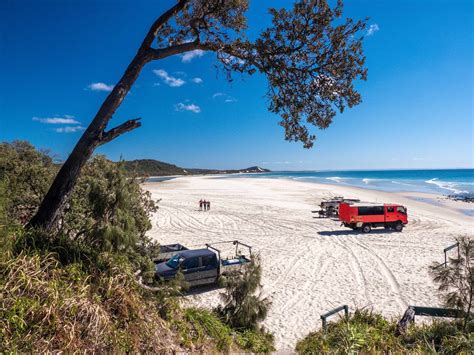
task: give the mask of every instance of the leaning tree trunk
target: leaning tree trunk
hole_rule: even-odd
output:
[[[196,49],[199,41],[185,43],[161,49],[155,49],[151,47],[158,29],[185,6],[188,0],[180,0],[177,4],[161,15],[153,24],[134,58],[127,68],[123,76],[105,100],[91,123],[83,134],[70,155],[59,171],[35,215],[28,224],[29,227],[38,227],[50,229],[54,226],[75,186],[82,169],[97,147],[112,140],[122,134],[140,126],[139,119],[133,119],[105,132],[108,123],[117,109],[120,105],[140,73],[144,65],[149,61],[160,59],[176,54]]]
[[[28,224],[33,227],[42,227],[48,229],[52,227],[63,209],[66,202],[71,194],[83,167],[98,146],[108,142],[124,132],[129,131],[140,126],[138,119],[130,120],[106,133],[105,128],[112,116],[123,100],[138,76],[142,68],[146,62],[147,57],[139,52],[127,69],[125,73],[119,82],[105,100],[97,114],[91,123],[83,134],[70,155],[59,171],[46,195],[43,200],[36,214]]]

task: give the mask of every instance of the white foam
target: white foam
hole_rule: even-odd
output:
[[[346,180],[350,178],[346,178],[334,176],[335,177],[328,177],[325,179],[329,180],[334,181],[338,183],[342,183],[343,180]]]
[[[392,180],[391,182],[394,184],[408,186],[419,186],[414,184],[405,183],[398,181]]]
[[[425,183],[432,184],[442,189],[444,189],[452,192],[455,194],[465,194],[469,192],[465,190],[460,190],[455,187],[459,185],[459,183],[442,181],[437,178],[432,178],[434,179],[426,180]]]

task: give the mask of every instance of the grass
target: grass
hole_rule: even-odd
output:
[[[268,352],[273,350],[273,338],[254,332],[237,332],[221,321],[219,317],[211,311],[196,308],[182,309],[174,296],[146,291],[139,287],[131,269],[125,261],[111,254],[102,253],[96,261],[100,268],[100,272],[90,273],[90,267],[78,262],[62,264],[54,253],[43,254],[22,252],[17,255],[3,252],[0,261],[0,353],[47,352],[106,352],[115,353],[132,352],[199,351],[212,353],[235,351]]]
[[[170,337],[163,322],[154,312],[150,300],[140,294],[130,274],[110,272],[96,278],[83,272],[81,264],[69,264],[63,268],[52,253],[45,256],[20,254],[0,263],[1,283],[0,336],[2,352],[56,351],[60,349],[67,352],[80,349],[98,352],[121,351],[143,351],[149,349],[164,349],[169,344],[163,344],[160,339]]]
[[[184,310],[183,316],[178,319],[174,319],[172,323],[178,331],[181,337],[182,345],[189,347],[194,346],[193,351],[202,351],[207,352],[206,345],[211,340],[215,342],[218,352],[238,352],[243,350],[255,353],[268,353],[275,350],[273,346],[273,336],[264,332],[247,330],[241,332],[233,329],[222,321],[216,313],[202,308],[189,308]]]
[[[395,352],[410,353],[444,353],[448,354],[455,353],[471,353],[474,349],[474,324],[470,324],[468,331],[463,333],[460,322],[436,320],[428,324],[414,324],[410,326],[406,334],[398,337],[394,335],[397,323],[395,320],[388,320],[380,315],[368,310],[357,310],[347,319],[341,318],[338,322],[330,323],[326,332],[322,330],[311,333],[297,343],[296,349],[299,354],[332,353],[338,354],[355,353],[391,353]]]

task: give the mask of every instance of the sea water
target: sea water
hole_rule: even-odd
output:
[[[283,171],[253,174],[239,174],[239,176],[257,178],[283,178],[311,182],[344,185],[391,192],[420,192],[446,195],[450,195],[474,197],[474,169],[438,169],[436,170],[383,170],[337,171]]]

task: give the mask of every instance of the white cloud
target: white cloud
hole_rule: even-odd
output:
[[[91,83],[87,88],[93,91],[104,91],[109,92],[113,90],[114,86],[115,85],[108,85],[102,82],[98,82],[94,83]]]
[[[221,92],[217,92],[212,95],[213,100],[219,97],[222,97],[223,101],[227,103],[237,102],[237,99],[231,96]]]
[[[77,126],[68,126],[57,128],[55,130],[56,132],[61,133],[73,133],[79,131],[81,131],[85,129],[85,127],[79,125]]]
[[[65,115],[61,117],[43,117],[45,118],[37,117],[33,117],[32,120],[47,124],[80,124],[80,122],[76,120],[75,120],[74,116],[69,115]]]
[[[378,30],[379,32],[379,28],[378,24],[374,23],[376,24],[371,24],[368,29],[367,32],[367,36],[371,36],[377,32]]]
[[[153,70],[153,73],[162,79],[164,83],[171,87],[179,87],[185,84],[185,81],[179,78],[174,77],[168,74],[165,70],[159,69],[157,70]]]
[[[197,49],[192,51],[187,52],[181,56],[182,60],[183,63],[187,63],[192,61],[194,58],[203,56],[205,52],[202,50]]]
[[[199,84],[203,83],[203,79],[199,78],[200,77],[196,77],[191,80],[193,83]]]
[[[193,104],[185,104],[181,102],[175,105],[175,111],[181,112],[186,111],[194,112],[195,113],[199,113],[201,112],[201,108],[197,105]]]

